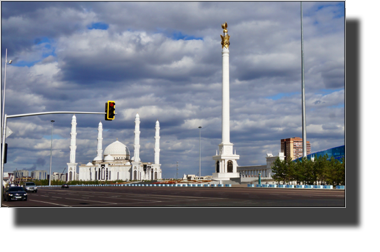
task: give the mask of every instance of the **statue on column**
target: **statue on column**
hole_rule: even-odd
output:
[[[220,35],[222,40],[221,42],[222,48],[226,47],[228,49],[230,44],[229,40],[230,36],[226,33],[228,33],[227,27],[227,23],[225,21],[225,23],[221,25],[223,29],[223,32],[225,35],[226,36]]]

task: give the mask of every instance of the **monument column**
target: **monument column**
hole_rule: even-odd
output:
[[[75,115],[73,115],[71,124],[72,126],[71,131],[71,135],[70,154],[70,163],[67,163],[68,167],[67,181],[77,180],[76,179],[76,173],[77,163],[75,163],[76,153],[76,135],[77,135],[76,131],[76,127],[77,123],[76,124],[76,119]]]
[[[229,47],[230,43],[229,41],[230,37],[228,34],[227,23],[222,24],[223,31],[223,35],[221,35],[222,55],[222,141],[219,145],[219,150],[218,155],[212,157],[216,161],[215,173],[213,173],[213,180],[228,180],[232,178],[239,178],[239,174],[237,171],[237,164],[236,160],[239,159],[239,155],[233,154],[233,145],[230,141],[230,103],[229,68]],[[233,162],[232,163],[232,172],[228,170],[229,161]],[[218,173],[217,169],[217,163],[220,162],[219,171]]]

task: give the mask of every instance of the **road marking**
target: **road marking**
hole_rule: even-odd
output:
[[[44,201],[34,200],[29,199],[29,201],[41,202],[44,203],[56,205],[68,207],[70,207],[70,205],[66,205],[54,203]]]

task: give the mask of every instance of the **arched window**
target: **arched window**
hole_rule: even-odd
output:
[[[109,176],[108,172],[108,168],[106,168],[106,180],[108,180],[108,174]]]
[[[233,170],[233,164],[231,160],[229,162],[228,160],[227,167],[227,172],[231,172],[232,174]]]
[[[151,173],[151,180],[153,180],[153,178],[154,172],[152,168]]]
[[[216,164],[216,173],[219,173],[220,172],[219,161],[217,161]]]
[[[95,169],[95,180],[97,180],[97,171]]]
[[[157,180],[157,172],[155,172],[154,179]]]

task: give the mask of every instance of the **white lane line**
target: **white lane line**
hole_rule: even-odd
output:
[[[68,207],[72,207],[70,205],[66,205],[54,203],[44,201],[34,200],[29,199],[29,201],[41,202],[44,203],[56,205]]]

